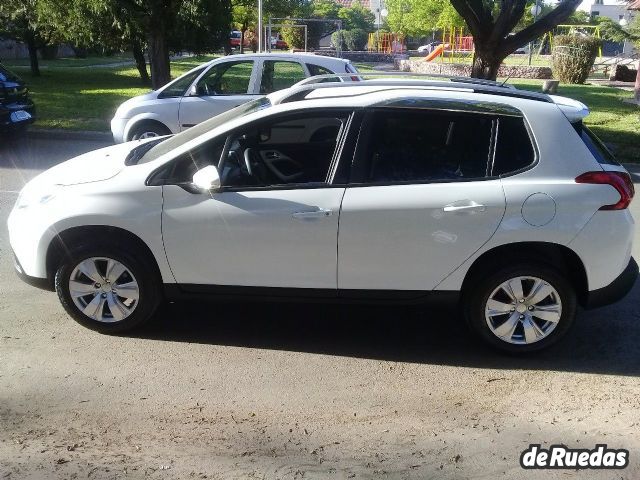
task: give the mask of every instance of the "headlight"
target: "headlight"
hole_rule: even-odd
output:
[[[19,195],[16,204],[16,208],[21,209],[26,208],[33,205],[40,204],[40,205],[45,204],[52,200],[56,196],[57,190],[61,187],[53,185],[45,189],[24,188]]]

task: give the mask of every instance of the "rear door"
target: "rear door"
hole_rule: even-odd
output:
[[[505,200],[500,180],[489,176],[496,119],[488,114],[395,108],[375,110],[369,114],[359,143],[351,181],[346,190],[341,210],[339,238],[338,285],[340,290],[401,290],[420,291],[431,290],[491,238],[501,221],[505,210]]]
[[[253,59],[226,61],[212,65],[197,81],[190,91],[181,99],[179,111],[179,122],[181,131],[196,125],[201,122],[249,101],[255,97],[256,81],[256,63]]]

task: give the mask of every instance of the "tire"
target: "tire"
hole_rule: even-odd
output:
[[[134,125],[129,134],[129,140],[137,140],[141,139],[154,137],[159,136],[168,135],[172,133],[167,127],[158,122],[148,121],[143,121],[135,125]]]
[[[508,267],[504,267],[486,276],[478,275],[465,287],[468,291],[463,293],[463,305],[467,322],[473,332],[493,347],[512,354],[524,353],[542,350],[560,340],[569,330],[575,319],[577,304],[575,289],[563,273],[543,263],[524,262]],[[516,289],[519,283],[522,293]],[[536,315],[544,315],[544,320]],[[539,287],[537,295],[533,292]]]
[[[61,303],[71,317],[85,327],[102,333],[113,334],[125,332],[140,326],[151,318],[161,300],[161,283],[156,273],[156,268],[144,254],[132,248],[127,249],[109,246],[79,246],[70,252],[55,274],[55,288]],[[92,279],[84,273],[89,269],[92,264],[96,271],[90,271]],[[106,272],[109,266],[113,266],[111,277]],[[72,292],[70,280],[76,289]],[[87,309],[83,313],[83,305]],[[93,312],[92,316],[85,312]],[[83,297],[78,295],[86,292]]]

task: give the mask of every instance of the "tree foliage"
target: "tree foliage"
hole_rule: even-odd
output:
[[[366,32],[370,32],[374,30],[375,16],[368,8],[364,7],[361,3],[356,1],[349,7],[343,7],[338,9],[337,16],[343,21],[342,28],[346,30],[353,30],[355,29],[362,30]]]
[[[392,32],[405,35],[418,36],[424,36],[436,30],[447,28],[464,26],[464,22],[460,16],[455,10],[449,0],[387,0],[385,4],[388,11],[388,15],[386,19],[387,25]]]

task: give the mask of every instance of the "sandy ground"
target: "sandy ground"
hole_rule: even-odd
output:
[[[467,334],[454,311],[420,311],[410,308],[269,304],[174,304],[164,309],[155,323],[132,336],[106,337],[80,327],[65,315],[54,294],[40,291],[19,282],[13,274],[5,221],[21,184],[45,167],[76,154],[102,145],[97,142],[49,140],[40,138],[18,145],[0,145],[0,479],[115,478],[147,479],[234,478],[284,479],[567,478],[640,478],[640,284],[623,303],[581,314],[569,338],[544,353],[524,358],[505,357],[483,347]],[[520,454],[530,443],[565,444],[573,448],[591,448],[600,443],[630,450],[630,467],[617,471],[524,471],[519,465]],[[633,204],[636,217],[640,217],[640,203]]]

